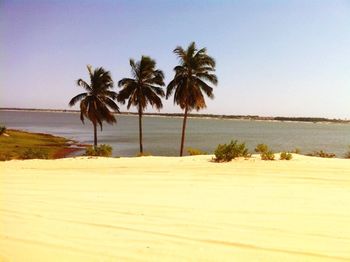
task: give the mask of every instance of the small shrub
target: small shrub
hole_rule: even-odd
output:
[[[41,149],[36,149],[28,148],[30,149],[26,149],[20,156],[21,159],[48,159],[48,152],[45,151]]]
[[[269,151],[261,153],[261,159],[264,160],[273,160],[275,159],[275,155],[274,154],[270,149]]]
[[[149,152],[147,152],[139,153],[141,152],[137,153],[137,155],[135,156],[140,157],[147,156],[151,156],[153,155]]]
[[[104,144],[100,144],[102,145],[95,147],[97,148],[92,147],[88,147],[86,150],[85,155],[88,156],[97,156],[110,157],[112,154],[112,147],[110,145]]]
[[[3,135],[6,131],[6,127],[4,126],[0,126],[0,135]]]
[[[87,156],[95,156],[96,155],[96,151],[95,151],[94,147],[90,146],[88,147],[87,147],[84,155]]]
[[[336,155],[333,153],[329,153],[325,152],[322,150],[318,151],[314,151],[313,153],[306,154],[309,156],[312,156],[326,158],[334,158]]]
[[[293,156],[292,155],[291,153],[287,152],[281,152],[280,156],[280,160],[291,160]]]
[[[240,157],[249,157],[248,149],[246,148],[245,143],[241,143],[240,145],[237,140],[233,140],[228,144],[223,144],[222,146],[220,143],[214,153],[215,155],[215,161],[218,162],[226,162],[230,161],[235,158]]]
[[[99,146],[99,152],[100,156],[104,156],[108,157],[112,155],[112,148],[111,146],[106,144],[103,144]]]
[[[267,145],[265,144],[258,144],[255,149],[255,152],[260,153],[265,153],[269,150]]]
[[[188,154],[192,156],[199,155],[207,155],[207,152],[203,151],[199,149],[192,148],[188,148],[187,150]]]
[[[347,152],[346,152],[344,156],[346,159],[350,159],[350,145],[347,147],[349,148]]]
[[[258,144],[255,149],[255,152],[260,153],[261,159],[264,160],[274,160],[275,157],[273,152],[270,150],[266,144]]]

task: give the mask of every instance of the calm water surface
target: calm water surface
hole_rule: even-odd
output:
[[[297,148],[301,149],[302,153],[307,153],[317,150],[322,150],[335,153],[339,157],[343,156],[350,144],[350,124],[301,123],[234,120],[208,119],[195,119],[188,119],[185,148],[191,147],[196,148],[212,153],[219,143],[226,143],[233,139],[244,140],[252,152],[257,143],[267,143],[274,151],[291,150]],[[85,125],[81,123],[78,113],[24,112],[20,111],[0,111],[0,123],[12,128],[36,132],[48,133],[65,137],[89,144],[93,144],[93,128],[87,119]],[[153,155],[160,155],[173,156],[178,155],[181,136],[182,118],[158,117],[147,117],[143,117],[144,142],[144,151],[149,152]],[[113,155],[118,156],[133,156],[137,154],[139,148],[138,141],[138,116],[119,116],[117,118],[117,124],[112,126],[105,124],[102,131],[98,131],[98,143],[110,144],[113,148]]]

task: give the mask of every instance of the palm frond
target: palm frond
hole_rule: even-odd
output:
[[[87,109],[88,107],[87,100],[85,97],[85,99],[81,101],[80,106],[80,118],[83,124],[84,124],[84,116],[88,117],[87,116]]]
[[[196,109],[198,112],[201,109],[206,108],[206,105],[204,97],[201,91],[197,88],[195,93],[194,94],[195,100],[194,98],[194,103],[191,104],[191,108]]]
[[[133,103],[133,99],[130,98],[128,101],[127,106],[128,111]]]
[[[215,60],[211,57],[205,54],[206,55],[202,55],[200,58],[200,62],[202,66],[204,65],[215,68],[216,64]]]
[[[152,107],[154,107],[158,110],[160,110],[163,106],[161,99],[151,88],[146,88],[144,93],[145,97]]]
[[[102,132],[102,120],[103,120],[101,112],[98,109],[98,103],[96,100],[90,99],[89,106],[87,110],[87,115],[90,120],[93,124],[99,124]]]
[[[117,97],[117,101],[122,103],[124,104],[126,99],[130,98],[134,92],[135,93],[137,90],[137,83],[133,82],[127,82],[129,83],[125,84],[123,88],[119,93]]]
[[[146,87],[150,89],[154,92],[159,96],[162,97],[166,96],[165,95],[163,88],[162,88],[158,86],[155,86],[149,85]]]
[[[172,51],[181,58],[186,56],[186,52],[185,51],[181,46],[178,46]]]
[[[145,81],[147,84],[163,86],[165,85],[164,80],[164,73],[160,70],[155,70],[150,76],[150,78]]]
[[[87,68],[90,76],[92,76],[94,72],[94,71],[91,65],[87,65]]]
[[[107,90],[103,92],[103,96],[105,96],[113,100],[115,100],[117,97],[118,95],[119,94],[113,91]]]
[[[197,78],[196,81],[196,83],[200,89],[204,91],[209,98],[213,98],[214,97],[213,92],[213,88],[211,87],[203,81],[201,79]]]
[[[178,85],[178,81],[176,80],[179,80],[175,78],[171,81],[170,81],[166,89],[166,99],[168,99],[172,94]]]
[[[130,59],[129,63],[130,63],[131,68],[131,72],[132,76],[136,79],[138,79],[138,75],[139,75],[138,69],[139,65],[136,63],[135,63],[134,59]]]
[[[198,73],[197,72],[196,77],[202,79],[211,83],[215,85],[217,85],[218,81],[217,76],[214,74],[202,73]]]
[[[83,87],[86,91],[91,92],[92,90],[91,86],[88,84],[82,79],[78,79],[76,82],[78,86]]]
[[[88,95],[86,92],[85,93],[81,93],[72,98],[69,103],[69,106],[73,106],[74,105],[79,101]]]
[[[119,107],[112,99],[108,98],[104,98],[104,101],[102,101],[112,109],[117,112],[119,112]]]
[[[97,103],[98,111],[100,114],[99,118],[104,121],[105,121],[110,124],[116,123],[116,119],[112,112],[109,110],[105,103]],[[102,127],[101,125],[101,129],[102,131]]]
[[[118,82],[118,86],[121,87],[129,85],[136,83],[135,79],[128,78],[124,78],[122,79]]]

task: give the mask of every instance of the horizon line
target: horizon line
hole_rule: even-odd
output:
[[[296,121],[296,119],[304,119],[304,122],[310,122],[313,120],[317,120],[313,122],[333,122],[350,123],[350,120],[346,118],[330,118],[314,116],[313,117],[297,116],[290,117],[278,116],[264,116],[247,114],[247,115],[222,114],[198,113],[190,113],[189,116],[205,117],[229,119],[239,119],[262,120],[267,120],[290,121]],[[73,109],[60,109],[38,108],[28,108],[6,107],[0,107],[0,111],[29,111],[56,112],[60,112],[65,113],[63,112],[79,113],[81,110]],[[143,115],[170,116],[183,116],[183,113],[164,113],[156,112],[150,113],[144,112]],[[114,114],[129,115],[138,115],[138,112],[123,111],[117,112],[113,111]]]

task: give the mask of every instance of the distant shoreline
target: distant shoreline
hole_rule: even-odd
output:
[[[30,132],[25,130],[13,129],[7,129],[4,135],[0,135],[0,160],[3,161],[17,159],[31,159],[35,158],[50,159],[57,159],[75,156],[76,153],[83,152],[89,145],[61,136],[40,132]]]
[[[236,120],[245,120],[283,122],[297,122],[320,123],[343,123],[347,124],[350,123],[350,120],[338,119],[332,119],[317,117],[267,117],[255,115],[229,115],[207,114],[191,114],[187,115],[191,118],[208,119],[213,119]],[[80,113],[80,110],[52,109],[47,109],[25,108],[0,108],[0,111],[13,111],[36,112],[63,113]],[[181,113],[142,113],[146,116],[167,117],[181,117],[184,115]],[[122,112],[114,114],[121,115],[126,115],[137,116],[139,113],[131,112]]]

